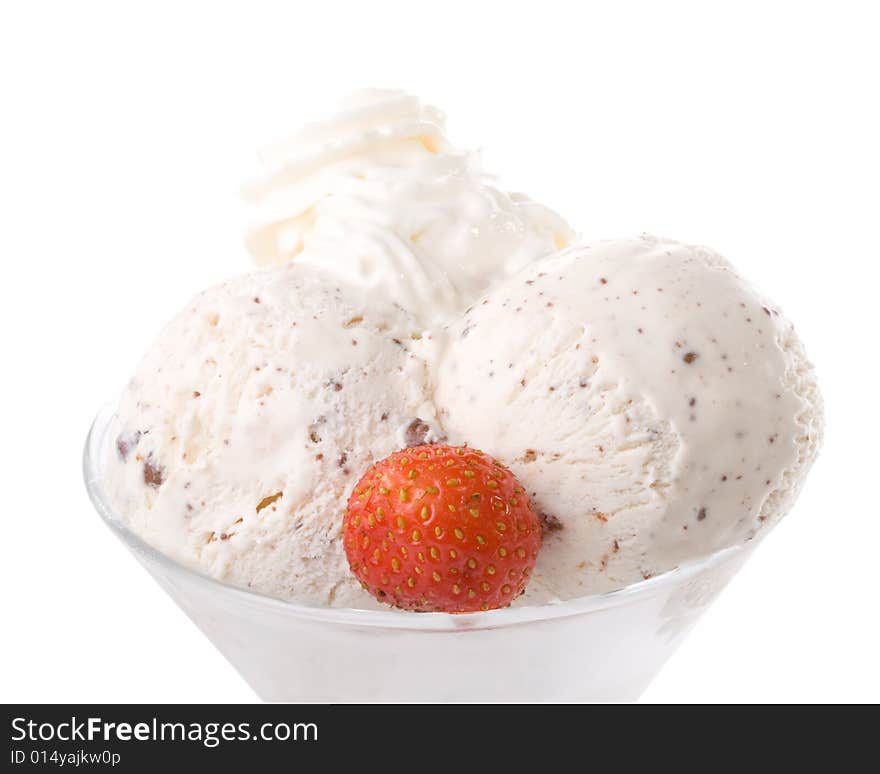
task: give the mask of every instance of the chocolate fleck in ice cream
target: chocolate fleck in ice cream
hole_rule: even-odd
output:
[[[398,449],[439,442],[477,447],[509,467],[526,490],[542,526],[543,541],[529,586],[515,604],[539,604],[622,587],[733,545],[760,538],[790,509],[820,445],[823,413],[815,376],[790,323],[722,258],[708,250],[650,237],[584,245],[559,215],[521,195],[504,193],[472,157],[448,143],[440,112],[398,92],[366,92],[347,102],[339,116],[266,153],[266,173],[246,190],[257,220],[247,242],[262,268],[201,293],[164,329],[122,395],[105,456],[105,490],[124,521],[144,539],[180,562],[231,583],[277,597],[315,605],[377,607],[350,571],[342,545],[343,516],[354,484],[369,467]]]

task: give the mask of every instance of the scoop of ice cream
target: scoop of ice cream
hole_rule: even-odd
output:
[[[425,326],[461,311],[495,281],[569,244],[573,231],[557,214],[519,194],[509,194],[497,189],[474,155],[453,148],[444,136],[444,114],[413,97],[396,91],[365,91],[350,97],[334,120],[309,126],[290,141],[262,152],[266,175],[247,187],[244,195],[255,205],[257,221],[247,242],[259,264],[278,264],[293,260],[329,271],[364,288],[376,290],[407,309]]]
[[[160,550],[217,578],[270,594],[309,603],[368,606],[372,603],[351,574],[339,538],[347,491],[363,470],[407,442],[407,433],[430,440],[433,434],[425,363],[411,352],[414,321],[403,310],[365,298],[360,289],[347,287],[311,268],[291,265],[235,279],[198,295],[164,331],[145,358],[122,396],[104,477],[109,497],[132,528]]]
[[[574,248],[532,266],[493,289],[449,329],[450,338],[436,375],[435,403],[451,440],[489,450],[510,466],[544,514],[545,540],[528,596],[533,602],[617,588],[749,539],[776,523],[791,505],[816,454],[823,424],[816,378],[790,323],[717,255],[708,250],[647,238]]]

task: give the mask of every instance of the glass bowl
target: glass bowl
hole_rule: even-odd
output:
[[[619,590],[553,604],[459,615],[314,607],[281,600],[223,583],[166,557],[131,531],[105,498],[101,482],[101,463],[114,410],[108,406],[97,415],[87,439],[84,457],[85,483],[97,513],[142,565],[264,700],[300,702],[544,702],[629,701],[637,699],[706,609],[751,554],[752,544],[734,547]]]

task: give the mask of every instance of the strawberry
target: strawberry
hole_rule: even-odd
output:
[[[399,451],[372,466],[356,485],[349,499],[344,525],[344,546],[350,567],[365,589],[381,601],[414,611],[470,612],[507,606],[523,591],[532,572],[541,542],[541,525],[524,490],[506,467],[482,452],[466,447],[426,445]]]

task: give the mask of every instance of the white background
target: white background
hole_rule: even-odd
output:
[[[606,3],[560,2],[317,2],[307,3],[78,3],[5,2],[0,13],[0,332],[0,483],[0,587],[3,595],[0,646],[0,699],[7,701],[253,701],[252,692],[102,525],[87,501],[80,475],[80,448],[93,413],[117,393],[157,330],[194,292],[249,265],[241,243],[246,215],[236,195],[259,146],[322,114],[340,95],[358,86],[402,87],[446,109],[453,141],[485,149],[487,167],[503,172],[503,182],[557,208],[590,239],[650,232],[711,245],[729,257],[794,319],[818,368],[827,404],[826,446],[793,513],[768,539],[644,696],[652,701],[880,701],[878,438],[880,187],[877,23],[867,2]]]

